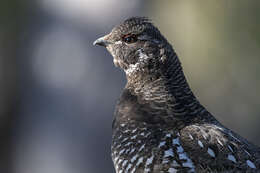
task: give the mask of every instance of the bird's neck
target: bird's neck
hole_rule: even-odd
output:
[[[197,115],[206,110],[199,102],[194,95],[189,86],[182,70],[181,64],[176,54],[172,51],[166,54],[165,62],[160,65],[157,70],[153,70],[153,72],[146,72],[140,71],[136,74],[131,77],[128,77],[128,82],[126,88],[128,89],[141,100],[144,102],[150,103],[154,105],[157,105],[158,109],[168,109],[173,114],[177,116],[188,115]]]

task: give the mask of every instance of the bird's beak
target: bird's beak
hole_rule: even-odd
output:
[[[111,43],[112,42],[109,42],[106,38],[106,36],[99,38],[93,42],[93,45],[97,45],[106,47],[107,45]]]

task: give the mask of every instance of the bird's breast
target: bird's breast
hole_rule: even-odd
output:
[[[150,127],[145,123],[137,125],[122,124],[114,129],[113,135],[112,146],[112,157],[117,173],[122,172],[158,172],[162,171],[167,172],[173,172],[178,170],[194,172],[194,165],[182,146],[180,141],[180,137],[178,131],[166,131],[162,129]]]

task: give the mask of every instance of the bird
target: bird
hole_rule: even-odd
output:
[[[186,173],[200,172],[198,173],[219,172],[235,173],[240,172],[260,172],[260,148],[223,125],[201,104],[193,93],[185,77],[180,60],[172,46],[148,17],[130,17],[114,27],[110,33],[96,40],[93,44],[105,47],[113,57],[114,65],[122,69],[126,75],[127,81],[115,108],[112,130],[111,155],[116,173]]]

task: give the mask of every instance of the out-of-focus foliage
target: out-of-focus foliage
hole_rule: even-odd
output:
[[[12,163],[13,147],[13,133],[16,129],[16,121],[18,114],[18,100],[19,96],[18,87],[18,73],[17,75],[18,68],[17,63],[18,47],[18,43],[20,39],[19,35],[21,32],[21,23],[23,18],[22,11],[24,11],[24,7],[21,2],[17,0],[11,1],[4,0],[0,2],[0,142],[0,172],[4,172],[11,173],[14,166]]]
[[[259,134],[259,127],[258,122],[260,121],[259,94],[260,82],[259,78],[260,70],[260,20],[260,1],[254,0],[245,1],[241,0],[219,0],[207,1],[203,0],[193,1],[187,1],[175,0],[173,1],[154,1],[150,7],[150,15],[155,19],[156,23],[169,40],[173,44],[183,63],[185,73],[193,89],[201,102],[222,122],[255,143],[260,145]]]

